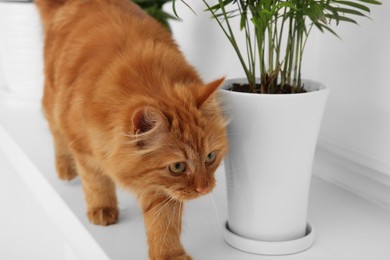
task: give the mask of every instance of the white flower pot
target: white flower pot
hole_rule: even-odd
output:
[[[5,93],[2,93],[12,98],[20,100],[39,101],[43,93],[43,37],[42,28],[38,11],[34,3],[0,2],[0,64],[5,83]]]
[[[225,159],[227,186],[228,212],[228,220],[225,229],[225,240],[234,247],[254,253],[271,255],[276,254],[290,254],[305,250],[313,244],[314,230],[307,222],[307,213],[312,164],[318,135],[323,114],[329,91],[323,84],[305,79],[304,86],[310,92],[299,94],[249,94],[222,90],[221,94],[224,106],[231,121],[228,127],[229,143],[229,153]],[[226,81],[225,86],[235,82],[246,82],[242,79]]]

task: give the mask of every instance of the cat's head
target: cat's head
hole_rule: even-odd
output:
[[[223,115],[215,94],[223,79],[219,79],[206,85],[189,86],[179,85],[175,86],[170,96],[163,97],[157,102],[141,105],[132,111],[131,119],[127,128],[129,132],[127,150],[129,154],[128,160],[129,164],[128,173],[124,172],[120,177],[123,184],[137,190],[146,192],[161,193],[181,201],[195,198],[210,192],[215,185],[215,172],[227,151],[226,120]]]

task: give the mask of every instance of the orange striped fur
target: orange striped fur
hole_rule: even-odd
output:
[[[91,222],[100,225],[109,225],[118,222],[118,208],[115,190],[116,184],[135,193],[143,210],[149,248],[150,259],[191,259],[182,246],[180,239],[183,203],[187,200],[209,193],[215,185],[214,173],[227,151],[226,124],[215,94],[223,79],[204,84],[193,67],[188,64],[169,33],[157,22],[128,0],[36,0],[45,30],[45,85],[43,106],[55,143],[57,173],[61,179],[68,180],[80,176],[87,206],[87,215]],[[181,166],[175,163],[184,163],[185,171],[174,175],[169,165]]]

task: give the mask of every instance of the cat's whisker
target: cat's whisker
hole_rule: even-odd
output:
[[[167,199],[158,204],[143,214],[144,217],[148,214],[150,213],[154,215],[157,214],[159,214],[164,208],[169,201],[168,197]]]
[[[151,194],[149,192],[145,192],[144,194],[149,194],[151,195],[142,195],[138,197],[142,197],[142,199],[155,199],[159,197],[165,197],[168,195],[164,192],[156,193]]]
[[[218,228],[219,227],[223,224],[221,224],[221,220],[219,215],[217,207],[212,193],[210,193],[211,200],[214,207],[215,216],[217,220],[218,224]]]
[[[167,207],[170,202],[171,202],[172,198],[168,197],[166,198],[161,202],[152,208],[147,212],[145,214],[150,212],[154,214],[160,214],[163,209],[164,211],[165,207]],[[156,210],[154,213],[155,208]]]
[[[157,214],[157,213],[158,212],[161,210],[162,206],[164,206],[169,199],[170,198],[167,198],[165,199],[161,202],[156,205],[147,211],[143,213],[143,217],[144,217],[148,214],[150,213]],[[157,210],[158,211],[156,212],[153,211],[155,211]]]
[[[168,198],[168,201],[158,209],[158,212],[156,212],[154,218],[152,222],[149,226],[147,230],[147,232],[148,232],[157,220],[161,215],[166,208],[167,210],[167,208],[169,205],[173,200],[173,198]],[[165,202],[158,204],[160,205],[164,203]]]
[[[234,182],[235,183],[231,182],[226,182],[226,184],[225,184],[227,188],[234,189],[236,189],[241,187],[243,186],[238,183]]]
[[[188,234],[193,237],[193,238],[198,239],[197,235],[195,235],[186,221],[184,221],[186,219],[184,215],[183,218],[183,222],[182,226],[187,232],[188,230]],[[188,207],[186,203],[183,203],[183,209],[184,207],[183,212],[186,213],[187,211],[187,209]]]
[[[166,193],[163,192],[159,193],[153,193],[153,194],[148,196],[144,194],[148,194],[150,192],[144,192],[144,193],[138,196],[138,200],[143,199],[155,199],[161,196],[161,197],[166,196]],[[158,207],[162,205],[160,204],[165,202],[170,198],[167,198],[159,204],[150,209],[146,212],[140,214],[134,218],[134,221],[140,220],[141,216],[144,217]]]
[[[236,171],[241,171],[239,170],[243,169],[243,167],[234,167],[236,168],[228,169],[225,168],[225,174],[228,173],[228,174]]]
[[[233,175],[234,177],[235,173],[239,173],[240,172],[239,168],[228,171],[225,172],[226,176],[225,181],[226,179],[226,183],[238,184],[238,182],[234,180]],[[245,175],[240,177],[241,179],[245,178],[246,180],[251,181],[253,178],[254,177],[250,174],[245,174]]]
[[[235,190],[240,189],[241,186],[242,188],[242,185],[236,182],[230,181],[226,181],[226,183],[225,184],[227,189],[231,190]]]
[[[236,182],[234,179],[229,176],[226,176],[225,181],[228,182],[233,183],[231,182]]]
[[[184,214],[183,213],[183,206],[184,202],[180,201],[179,202],[180,210],[179,208],[180,215],[178,219],[178,226],[181,230],[181,226],[183,221]]]
[[[166,230],[163,238],[160,250],[160,253],[162,253],[163,248],[164,250],[164,245],[168,231],[170,227],[172,220],[176,213],[176,207],[178,202],[179,201],[175,200],[175,204],[173,209],[174,211],[172,215],[171,213],[171,216],[168,222],[168,225],[166,226]]]

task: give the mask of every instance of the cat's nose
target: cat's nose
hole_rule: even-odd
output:
[[[198,187],[195,189],[198,193],[203,194],[207,193],[207,191],[208,187],[206,186],[204,187]]]

